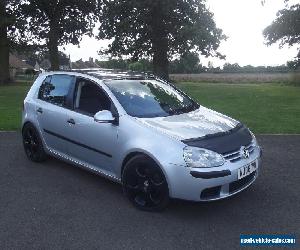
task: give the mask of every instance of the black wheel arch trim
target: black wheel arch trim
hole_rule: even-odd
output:
[[[23,133],[24,129],[24,127],[28,124],[29,124],[35,127],[36,130],[36,128],[32,122],[30,121],[26,121],[22,126],[21,132]]]
[[[131,151],[133,152],[129,152],[124,158],[122,162],[121,172],[120,174],[121,178],[121,182],[122,182],[123,176],[123,171],[127,163],[133,158],[138,155],[146,156],[147,157],[155,163],[160,169],[165,178],[167,184],[169,195],[171,195],[171,188],[168,177],[165,171],[157,159],[156,159],[146,152],[140,151]]]
[[[127,153],[127,155],[123,158],[122,162],[121,173],[121,177],[123,172],[123,171],[126,164],[133,158],[138,155],[144,156],[148,158],[154,162],[154,163],[158,165],[158,166],[161,170],[165,177],[166,177],[166,174],[158,160],[156,159],[150,154],[146,152],[140,151],[134,151]]]
[[[22,127],[21,131],[23,134],[24,127],[28,124],[29,124],[34,127],[34,128],[40,137],[42,139],[40,131],[36,125],[31,121],[30,120],[25,122],[24,123]]]

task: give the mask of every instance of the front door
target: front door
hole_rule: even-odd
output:
[[[118,130],[118,126],[108,123],[99,123],[95,122],[93,117],[98,111],[105,110],[111,110],[112,106],[112,102],[104,91],[96,84],[89,80],[81,78],[77,78],[74,99],[73,110],[68,110],[67,113],[68,120],[73,121],[69,125],[68,131],[66,135],[72,143],[72,146],[67,149],[70,156],[86,163],[87,163],[100,170],[100,169],[107,173],[114,173],[113,165],[117,144]]]

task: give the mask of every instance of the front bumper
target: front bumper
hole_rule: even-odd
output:
[[[260,147],[256,145],[254,151],[248,159],[242,159],[234,163],[227,161],[221,167],[211,168],[191,168],[184,166],[173,166],[172,170],[168,175],[170,196],[173,198],[195,201],[209,201],[221,199],[231,196],[249,187],[256,179],[261,166],[261,156],[262,152]],[[238,169],[255,161],[258,167],[255,172],[239,180],[238,179]]]

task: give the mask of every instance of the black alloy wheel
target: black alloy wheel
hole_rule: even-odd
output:
[[[46,154],[43,148],[43,145],[39,135],[36,129],[35,128],[32,124],[28,123],[27,125],[26,123],[22,131],[23,143],[24,149],[27,156],[31,161],[37,162],[41,162],[45,160],[46,158]]]
[[[151,211],[160,211],[164,209],[167,205],[169,200],[169,195],[168,186],[166,180],[162,171],[159,167],[153,160],[146,156],[142,155],[138,155],[129,160],[125,167],[122,175],[123,189],[124,193],[133,204],[133,205],[142,210]]]

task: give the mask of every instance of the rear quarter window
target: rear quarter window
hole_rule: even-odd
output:
[[[38,98],[45,101],[56,105],[65,107],[67,102],[67,98],[71,87],[74,82],[74,77],[69,75],[54,75],[50,76],[47,76],[45,80],[43,82],[39,90],[39,93]]]

